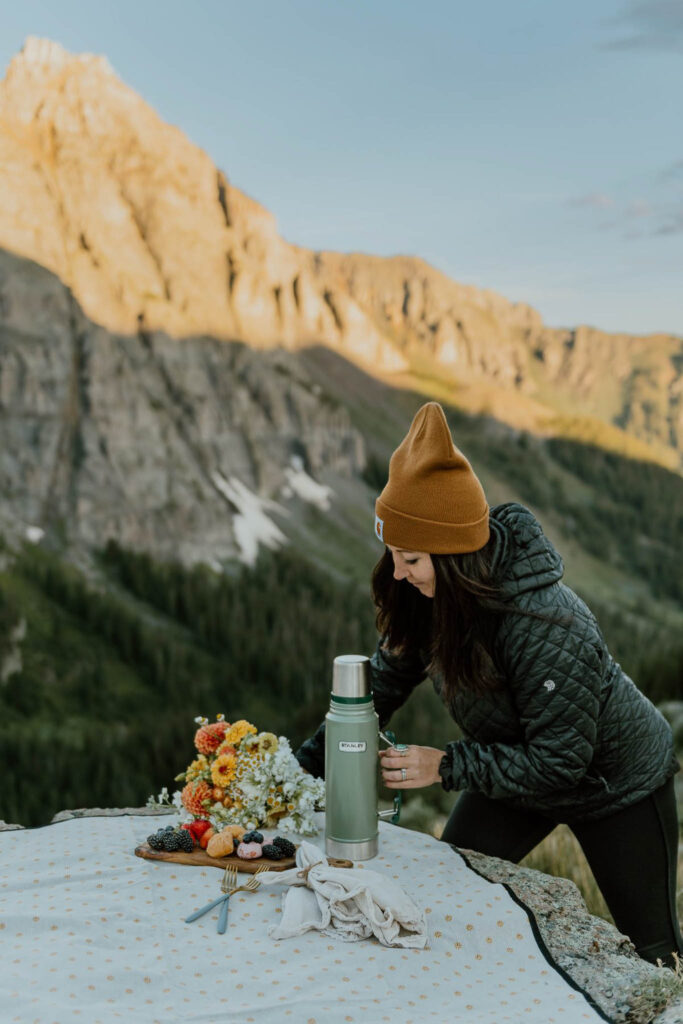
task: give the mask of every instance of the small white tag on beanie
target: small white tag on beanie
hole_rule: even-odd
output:
[[[375,533],[379,540],[383,542],[383,533],[384,521],[375,513]]]

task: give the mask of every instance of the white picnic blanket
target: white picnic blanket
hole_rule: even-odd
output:
[[[283,872],[267,872],[260,876],[263,885],[287,885],[283,900],[281,920],[269,929],[270,937],[284,939],[297,937],[312,929],[349,943],[374,936],[384,946],[424,949],[427,944],[426,916],[395,880],[375,870],[332,867],[318,848],[309,842],[303,841],[297,850],[295,867]]]
[[[0,1005],[1,1024],[357,1024],[443,1024],[446,1020],[482,1024],[596,1024],[602,1019],[581,992],[573,988],[539,949],[526,913],[503,887],[480,878],[453,849],[429,837],[381,822],[379,856],[356,866],[354,873],[377,872],[395,881],[426,917],[428,944],[423,949],[386,946],[373,937],[359,942],[340,943],[312,929],[289,941],[276,941],[267,933],[281,915],[281,893],[275,885],[232,896],[226,934],[216,935],[218,909],[187,925],[183,918],[219,895],[220,871],[135,858],[134,847],[159,825],[176,819],[129,816],[75,819],[32,830],[0,833]],[[322,831],[312,842],[324,848]]]

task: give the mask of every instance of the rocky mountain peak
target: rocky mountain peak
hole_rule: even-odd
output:
[[[114,72],[106,57],[87,54],[72,55],[57,42],[43,38],[28,36],[22,49],[10,62],[0,93],[3,103],[3,115],[28,124],[54,88],[62,90],[66,79],[73,81],[88,76],[98,78],[99,89],[104,87],[106,80],[117,81]]]
[[[346,414],[315,392],[296,354],[321,344],[389,383],[423,388],[433,380],[435,395],[539,433],[567,433],[578,419],[616,446],[678,466],[683,448],[683,342],[674,336],[639,338],[584,329],[548,329],[535,309],[488,291],[457,283],[416,257],[312,252],[281,239],[272,213],[234,186],[206,154],[119,80],[103,57],[70,54],[57,43],[31,37],[11,63],[0,89],[0,444],[6,455],[0,484],[26,522],[42,525],[55,509],[89,544],[110,535],[138,547],[165,533],[163,548],[176,548],[199,493],[249,520],[248,503],[234,479],[263,501],[277,498],[296,457],[314,477],[331,467],[353,476],[363,466],[363,445]],[[216,548],[210,532],[216,527],[221,554],[232,549],[207,498],[186,547],[188,561]],[[156,511],[139,519],[151,500]]]
[[[29,38],[0,85],[0,180],[4,201],[0,216],[0,247],[48,268],[69,287],[90,320],[110,330],[135,335],[140,325],[179,337],[201,335],[243,341],[252,347],[297,349],[321,342],[378,375],[409,374],[412,368],[440,377],[474,408],[489,410],[518,426],[544,432],[569,429],[568,411],[610,425],[605,441],[621,447],[620,431],[644,441],[637,453],[679,465],[683,438],[681,391],[682,339],[612,335],[589,328],[558,330],[545,327],[537,310],[489,291],[459,284],[415,257],[378,258],[362,254],[313,253],[281,239],[273,215],[230,183],[226,175],[176,128],[168,125],[114,74],[105,58],[71,54],[50,40]]]

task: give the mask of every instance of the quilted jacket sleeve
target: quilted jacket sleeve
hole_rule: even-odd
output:
[[[415,686],[424,680],[426,676],[425,665],[420,655],[405,656],[392,654],[379,641],[375,653],[370,659],[373,697],[375,708],[378,714],[381,728],[386,726],[392,714],[396,710],[407,700]],[[324,720],[314,734],[301,745],[295,755],[302,767],[318,777],[324,777],[325,747],[325,725]]]
[[[423,658],[418,652],[408,655],[398,655],[389,651],[380,640],[371,659],[373,697],[375,709],[378,713],[380,728],[384,728],[388,723],[393,713],[403,705],[417,685],[427,677],[426,668]]]
[[[602,649],[598,630],[585,606],[570,613],[564,608],[550,621],[511,614],[501,626],[500,658],[518,717],[522,739],[519,743],[479,743],[471,738],[448,743],[440,768],[444,788],[477,790],[493,798],[530,797],[571,788],[583,778],[594,755],[602,676]]]
[[[305,740],[295,753],[295,756],[302,768],[317,777],[324,778],[325,750],[325,722],[323,721],[312,736]]]

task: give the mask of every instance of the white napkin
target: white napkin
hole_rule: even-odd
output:
[[[425,915],[395,881],[375,871],[364,869],[330,867],[319,849],[304,840],[296,851],[296,867],[282,872],[268,872],[258,875],[263,886],[284,883],[288,888],[283,900],[283,910],[281,922],[269,930],[269,935],[276,939],[295,937],[314,928],[325,935],[350,942],[374,936],[385,946],[425,948],[427,944],[427,928]]]

